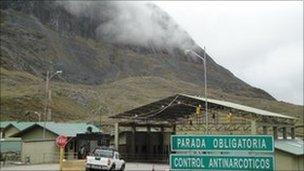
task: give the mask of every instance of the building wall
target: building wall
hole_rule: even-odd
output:
[[[293,171],[300,171],[304,170],[304,166],[303,168],[304,162],[304,156],[298,156],[288,153],[279,150],[275,150],[275,158],[276,170]]]
[[[21,157],[22,161],[26,162],[29,158],[29,162],[32,164],[45,163],[55,163],[59,161],[59,149],[56,145],[54,140],[40,140],[38,141],[26,141],[22,143]]]
[[[14,134],[19,132],[19,131],[16,127],[12,126],[7,127],[5,130],[4,128],[3,134],[3,138],[7,138]]]
[[[43,128],[39,127],[35,127],[37,128],[34,128],[29,131],[24,133],[21,137],[23,141],[35,140],[39,140],[43,138]],[[45,132],[45,138],[48,139],[52,139],[54,140],[59,136],[47,130]]]
[[[44,163],[51,163],[58,162],[59,158],[59,150],[55,143],[55,139],[59,136],[47,130],[45,132],[45,140],[42,140],[43,136],[43,128],[39,127],[34,127],[34,128],[29,130],[29,131],[23,133],[20,137],[23,141],[22,145],[21,156],[22,161],[26,162],[29,158],[31,164]]]

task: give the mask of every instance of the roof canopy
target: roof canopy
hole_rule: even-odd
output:
[[[21,131],[31,126],[36,123],[38,122],[23,122],[14,121],[10,122],[6,122],[9,124],[5,124],[7,125],[3,128],[6,129],[11,126],[15,127],[16,128],[20,131]]]
[[[197,106],[200,105],[205,108],[205,99],[201,97],[194,96],[183,94],[176,94],[176,95],[168,97],[146,105],[127,111],[123,112],[111,117],[112,118],[129,119],[133,120],[166,121],[177,121],[181,119],[186,118],[193,114],[195,111]],[[208,109],[223,109],[232,110],[242,114],[243,115],[252,115],[271,118],[278,119],[288,119],[293,120],[297,118],[289,116],[259,109],[238,104],[230,102],[212,99],[207,98],[208,105]]]
[[[47,130],[54,133],[55,134],[60,135],[64,135],[68,137],[74,137],[79,133],[84,133],[86,132],[88,127],[90,127],[92,128],[92,132],[97,132],[100,130],[95,126],[90,124],[82,123],[62,123],[50,122],[46,122],[45,126],[46,130]],[[38,122],[27,128],[13,135],[14,137],[19,136],[31,130],[36,127],[44,127],[44,123],[42,122]]]
[[[275,143],[275,148],[285,152],[290,153],[296,155],[304,155],[304,144],[303,140],[299,139],[282,139],[280,140],[276,140]]]

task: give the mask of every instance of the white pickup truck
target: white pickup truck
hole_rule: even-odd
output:
[[[124,170],[126,165],[124,160],[120,158],[120,154],[117,151],[107,147],[98,147],[94,149],[90,155],[86,157],[86,171],[97,170]]]

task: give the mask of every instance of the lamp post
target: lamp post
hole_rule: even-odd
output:
[[[41,119],[41,114],[40,113],[35,111],[33,114],[37,115],[38,116],[38,120],[40,123]],[[32,113],[30,111],[27,111],[25,115],[26,116],[28,116]]]
[[[48,114],[49,115],[51,120],[51,109],[49,108],[49,104],[51,100],[51,90],[49,84],[50,86],[50,81],[53,77],[57,75],[62,74],[62,72],[63,71],[59,70],[52,74],[51,73],[48,69],[47,71],[46,80],[46,100],[45,111],[44,122],[43,135],[43,139],[45,139],[45,130],[47,118]]]
[[[41,120],[41,113],[35,111],[34,113],[38,116],[39,119],[38,122],[42,121]]]
[[[199,55],[195,52],[192,50],[185,50],[185,54],[187,55],[190,54],[195,56],[202,60],[204,64],[204,87],[205,103],[205,108],[206,120],[205,124],[206,128],[206,134],[208,134],[208,107],[207,90],[207,76],[206,72],[207,74],[206,62],[207,58],[206,57],[206,51],[204,46],[204,55],[203,57]]]

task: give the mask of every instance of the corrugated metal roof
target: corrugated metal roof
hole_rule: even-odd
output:
[[[283,151],[296,155],[304,155],[304,144],[303,140],[299,139],[283,139],[279,140],[275,140],[275,148],[280,150]]]
[[[17,122],[13,123],[10,123],[17,128],[17,129],[21,131],[35,124],[37,122]]]
[[[10,124],[12,123],[16,123],[16,121],[4,121],[0,122],[0,128],[4,128]]]
[[[58,135],[66,135],[64,136],[72,137],[76,136],[77,133],[84,133],[86,132],[88,127],[92,127],[92,132],[98,132],[99,130],[100,129],[91,124],[83,123],[64,123],[50,122],[46,122],[45,128],[51,132],[52,132]],[[39,122],[35,123],[23,130],[11,136],[19,136],[25,132],[36,126],[44,127],[44,122]]]
[[[90,124],[82,123],[63,123],[47,122],[46,125],[46,129],[50,130],[50,131],[55,133],[58,135],[64,135],[70,137],[76,136],[77,133],[84,133],[88,130],[87,129],[89,126],[92,127],[92,132],[98,132],[99,130],[100,129],[95,126]],[[40,123],[37,125],[41,125],[39,126],[44,127],[44,123]]]
[[[208,97],[207,102],[209,103],[213,103],[218,105],[222,105],[223,106],[240,110],[247,112],[253,113],[266,116],[277,117],[289,119],[295,119],[297,118],[281,114],[268,111],[251,107],[238,104],[230,102],[218,100],[213,99],[209,99]],[[205,101],[205,98],[201,97],[193,96],[184,94],[180,94],[180,95],[191,98],[203,101]]]
[[[31,126],[37,122],[26,122],[10,121],[3,121],[5,122],[1,122],[1,128],[5,128],[11,125],[12,126],[13,126],[19,130],[20,131],[21,131]]]

